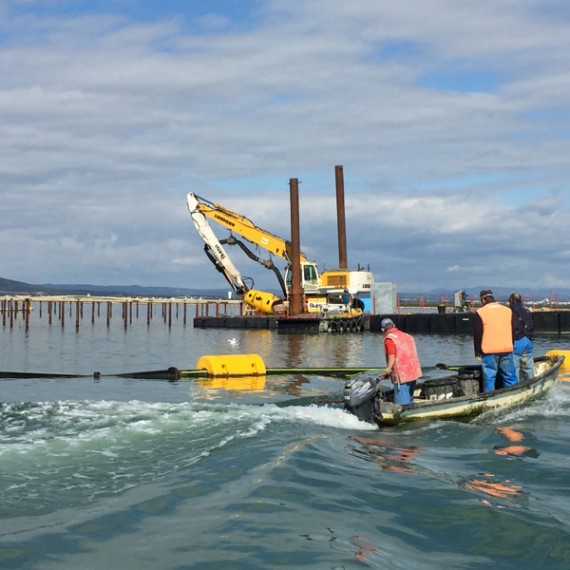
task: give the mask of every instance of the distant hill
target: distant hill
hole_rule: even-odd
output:
[[[55,289],[65,294],[80,294],[113,295],[142,296],[169,297],[222,297],[227,298],[228,289],[200,289],[150,286],[146,287],[135,285],[116,285],[104,286],[84,284],[44,284],[40,287],[53,290]]]
[[[17,294],[35,294],[42,293],[53,294],[58,292],[54,291],[45,288],[39,285],[35,285],[23,282],[0,278],[0,294],[16,295]]]
[[[35,284],[0,278],[0,295],[27,294],[31,295],[46,294],[51,295],[55,294],[82,295],[88,294],[99,295],[111,295],[169,297],[192,297],[227,298],[229,287],[225,289],[201,289],[169,287],[147,287],[136,285],[111,285],[105,286],[85,284],[55,284],[51,283]],[[485,289],[491,289],[499,300],[504,302],[512,292],[517,291],[528,301],[533,300],[538,301],[552,298],[558,301],[570,301],[570,289],[566,288],[536,290],[487,286],[478,286],[464,289],[467,299],[478,299],[480,290]],[[443,298],[453,301],[454,290],[441,288],[429,291],[419,292],[407,292],[397,291],[401,298],[417,299],[423,296],[426,301],[438,301]]]
[[[0,278],[0,294],[17,295],[17,294],[28,295],[48,294],[83,295],[87,294],[102,295],[150,296],[161,297],[211,297],[216,298],[220,297],[227,298],[228,289],[199,289],[164,287],[144,287],[137,285],[129,285],[123,286],[119,285],[103,286],[84,284],[35,284]]]

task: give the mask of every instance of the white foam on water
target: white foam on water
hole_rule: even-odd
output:
[[[263,407],[264,410],[270,410],[271,416],[278,420],[284,421],[307,422],[312,424],[341,429],[373,431],[378,430],[377,426],[360,420],[354,415],[342,409],[316,405],[302,406],[290,406],[283,408],[271,404]]]
[[[355,416],[341,409],[315,405],[282,407],[273,404],[263,405],[197,403],[151,403],[133,400],[129,402],[105,401],[80,401],[42,402],[24,405],[6,405],[0,408],[0,423],[11,428],[0,433],[0,474],[9,489],[19,488],[21,498],[36,496],[40,489],[54,485],[53,496],[57,489],[84,494],[91,499],[103,495],[113,495],[141,483],[159,480],[185,470],[209,457],[213,451],[221,449],[240,439],[254,438],[276,423],[291,423],[297,426],[310,425],[343,430],[374,431],[378,427],[361,421]],[[52,499],[46,493],[46,505]]]
[[[232,437],[252,437],[264,430],[273,421],[301,421],[333,428],[373,430],[377,428],[371,424],[359,421],[357,417],[341,409],[317,405],[280,407],[273,404],[258,406],[239,404],[152,403],[134,400],[129,402],[109,401],[77,401],[39,402],[31,404],[6,404],[0,410],[0,420],[2,427],[0,438],[0,455],[16,450],[22,453],[28,453],[48,445],[53,455],[64,455],[70,451],[67,447],[84,446],[98,442],[97,450],[103,454],[114,456],[113,445],[143,438],[151,438],[181,431],[187,432],[191,440],[205,434]]]
[[[235,440],[254,437],[269,426],[273,419],[258,406],[183,403],[179,404],[163,403],[100,401],[67,401],[60,402],[7,405],[0,407],[0,426],[9,425],[13,430],[0,430],[0,476],[6,485],[4,491],[0,490],[0,499],[5,506],[25,513],[49,511],[54,500],[64,506],[67,499],[86,504],[105,496],[113,496],[141,484],[156,482],[185,470],[209,457],[213,450],[223,448]],[[17,497],[12,493],[16,488],[19,492]],[[44,497],[40,503],[37,499],[38,495]]]
[[[507,410],[500,409],[487,412],[483,414],[477,419],[477,423],[482,423],[491,419],[500,423],[507,423],[515,421],[522,421],[532,418],[556,419],[563,418],[570,416],[570,386],[560,383],[554,386],[546,395],[529,403]]]

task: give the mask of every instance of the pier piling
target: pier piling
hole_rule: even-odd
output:
[[[154,305],[159,303],[162,311],[162,322],[170,328],[174,321],[182,318],[185,326],[188,320],[188,306],[194,305],[196,317],[210,314],[210,305],[214,307],[216,316],[229,313],[236,315],[243,315],[243,302],[239,300],[192,298],[155,298],[145,297],[139,298],[121,297],[67,296],[50,296],[46,295],[38,296],[6,295],[0,297],[1,326],[13,328],[20,314],[26,331],[33,326],[35,320],[32,316],[35,307],[37,308],[36,319],[44,319],[44,304],[49,326],[58,321],[61,327],[65,327],[66,317],[73,321],[78,333],[84,316],[85,302],[91,305],[91,311],[88,317],[93,325],[102,316],[101,305],[105,305],[104,316],[107,327],[110,327],[113,321],[113,305],[121,305],[121,321],[126,330],[133,322],[133,316],[138,322],[141,306],[146,307],[146,323],[149,327],[153,320]]]

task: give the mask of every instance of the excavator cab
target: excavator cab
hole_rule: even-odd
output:
[[[316,264],[311,262],[301,262],[301,286],[305,293],[309,292],[318,291],[320,284],[320,279]],[[288,265],[285,270],[285,281],[288,288],[290,288],[292,283],[292,273],[290,265]]]

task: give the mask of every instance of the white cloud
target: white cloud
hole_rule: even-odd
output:
[[[0,57],[0,196],[3,223],[0,232],[1,276],[32,282],[107,282],[224,288],[223,277],[209,265],[185,207],[185,194],[190,190],[241,213],[272,232],[286,236],[289,231],[289,178],[300,178],[301,238],[304,253],[330,268],[338,262],[333,165],[344,164],[349,261],[370,266],[380,280],[396,281],[401,290],[472,286],[481,282],[527,287],[564,286],[570,278],[566,260],[570,245],[563,229],[569,222],[568,180],[570,75],[566,62],[570,41],[565,22],[536,1],[460,3],[445,0],[387,3],[369,1],[296,3],[270,0],[248,21],[235,22],[236,13],[173,14],[165,11],[145,20],[114,6],[106,12],[67,15],[62,7],[36,11],[33,4],[10,4],[4,11]],[[244,260],[244,274],[256,273],[259,283],[275,287],[272,275]],[[560,0],[549,5],[563,14],[566,6]]]

